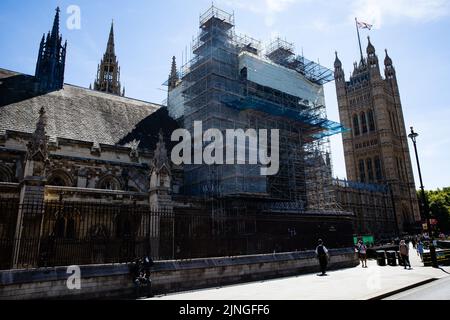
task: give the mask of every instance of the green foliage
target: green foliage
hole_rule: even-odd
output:
[[[426,191],[426,195],[429,205],[431,213],[433,218],[438,220],[438,229],[443,232],[450,232],[450,187],[431,191]],[[421,199],[421,193],[422,192],[418,191],[418,198]]]

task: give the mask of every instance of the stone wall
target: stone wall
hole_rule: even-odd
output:
[[[295,275],[312,272],[318,272],[318,264],[313,251],[227,258],[202,259],[186,261],[163,261],[155,263],[152,273],[153,293],[160,294],[247,282]],[[97,299],[133,297],[134,289],[127,265],[93,265],[81,267],[81,290],[68,290],[67,281],[70,275],[67,271],[67,267],[61,267],[44,269],[0,271],[0,300],[56,299]],[[359,261],[352,248],[347,249],[330,250],[331,258],[329,269],[335,269],[358,266]]]

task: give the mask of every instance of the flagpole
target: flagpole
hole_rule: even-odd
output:
[[[360,35],[359,31],[358,22],[357,18],[355,16],[355,20],[357,32],[359,45],[361,57],[361,61],[362,63],[364,59],[363,54],[361,42]]]

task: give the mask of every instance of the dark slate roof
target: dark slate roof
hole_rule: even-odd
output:
[[[34,77],[6,70],[0,68],[0,132],[7,130],[29,133],[34,132],[40,109],[44,105],[48,117],[47,134],[52,137],[91,142],[109,145],[124,144],[130,140],[125,138],[133,131],[136,135],[136,126],[142,122],[161,107],[160,105],[103,93],[66,84],[62,90],[41,94],[37,94],[34,89],[35,85]]]
[[[166,107],[162,107],[151,115],[147,117],[137,124],[134,129],[119,142],[120,145],[126,145],[133,141],[140,141],[139,148],[154,151],[159,140],[159,133],[162,132],[167,149],[169,153],[178,142],[171,142],[171,136],[174,131],[180,128],[178,122],[171,118]]]

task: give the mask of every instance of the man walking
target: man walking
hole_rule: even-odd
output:
[[[401,240],[399,247],[399,251],[404,265],[404,268],[407,269],[407,265],[411,270],[411,266],[409,258],[409,248],[405,241],[406,240]]]
[[[316,249],[316,255],[319,261],[321,272],[322,273],[318,276],[326,276],[326,270],[328,263],[329,255],[328,250],[323,244],[323,242],[320,238],[318,241],[318,245]]]

